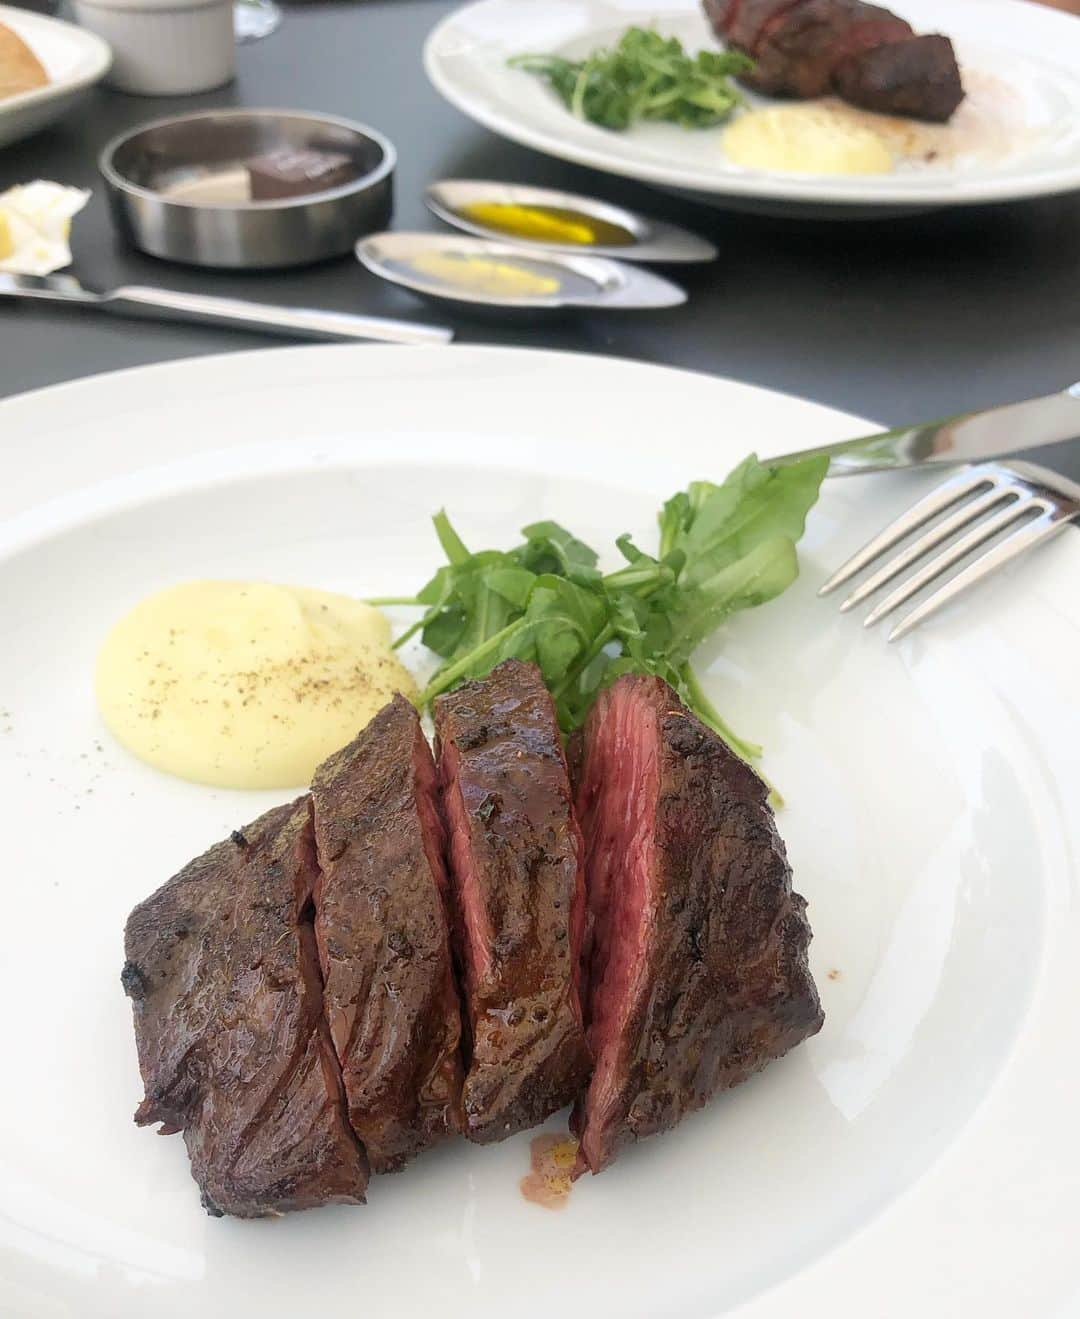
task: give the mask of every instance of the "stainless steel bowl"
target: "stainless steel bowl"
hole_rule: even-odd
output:
[[[99,161],[115,223],[126,240],[151,255],[182,263],[221,268],[282,268],[348,254],[358,237],[385,228],[392,213],[392,180],[397,154],[389,140],[371,128],[338,117],[302,112],[239,109],[206,111],[159,120],[114,138],[103,150]],[[356,164],[356,177],[335,188],[280,200],[248,201],[246,162],[282,148],[300,148],[346,153]]]

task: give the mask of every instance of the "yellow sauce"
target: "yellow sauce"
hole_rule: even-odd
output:
[[[559,291],[560,283],[557,278],[544,275],[507,260],[477,256],[427,252],[411,257],[409,263],[416,271],[457,289],[495,297],[537,297],[553,295]]]
[[[389,622],[379,611],[350,597],[306,588],[238,581],[195,581],[172,587],[146,598],[117,623],[104,642],[96,665],[96,696],[107,727],[128,750],[156,768],[198,782],[234,788],[306,787],[316,766],[332,752],[349,742],[397,690],[410,695],[416,690],[410,675],[391,651]]]
[[[887,173],[893,169],[893,155],[883,138],[870,127],[830,105],[812,102],[804,104],[772,107],[747,113],[735,120],[723,135],[723,147],[730,161],[743,167],[795,173],[860,175]]]
[[[474,202],[462,206],[458,212],[463,218],[492,231],[507,235],[551,244],[591,246],[627,246],[635,241],[634,235],[622,227],[607,221],[568,209],[541,205],[521,205],[499,202]]]

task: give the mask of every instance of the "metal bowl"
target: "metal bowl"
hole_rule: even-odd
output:
[[[221,268],[282,268],[348,254],[359,236],[385,228],[392,213],[392,179],[397,153],[387,138],[371,128],[338,117],[301,112],[239,109],[206,111],[158,120],[115,138],[103,149],[99,162],[115,223],[125,240],[151,255],[182,263]],[[328,190],[272,201],[249,201],[246,162],[282,148],[343,152],[355,162],[356,178]]]

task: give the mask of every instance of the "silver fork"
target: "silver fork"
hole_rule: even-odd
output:
[[[870,628],[984,544],[1018,523],[1023,523],[953,575],[908,613],[890,632],[888,642],[899,639],[952,600],[1018,556],[1058,534],[1080,518],[1080,485],[1045,468],[1024,461],[972,465],[953,475],[863,546],[820,588],[819,595],[826,595],[853,578],[928,524],[934,524],[902,548],[856,587],[841,605],[842,613],[854,608],[909,569],[926,559],[867,614],[863,625]],[[927,559],[940,545],[940,552]]]

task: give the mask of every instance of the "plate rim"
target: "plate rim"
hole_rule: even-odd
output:
[[[1080,147],[1072,161],[1035,173],[998,176],[965,182],[962,187],[932,179],[915,187],[898,186],[891,176],[875,176],[875,182],[840,186],[829,176],[808,176],[753,173],[724,175],[708,188],[695,172],[653,161],[615,160],[604,149],[562,139],[556,133],[509,119],[477,92],[456,85],[443,64],[443,45],[453,41],[463,17],[505,4],[507,0],[471,0],[443,17],[427,35],[422,52],[423,69],[435,90],[460,112],[500,136],[553,157],[622,177],[680,191],[697,199],[721,203],[726,198],[767,203],[815,204],[844,210],[879,206],[914,210],[1020,200],[1067,193],[1080,188]],[[979,0],[987,12],[993,6],[1012,12],[1023,8],[1025,19],[1058,31],[1072,45],[1078,35],[1069,25],[1070,14],[1018,0]],[[514,0],[514,4],[546,5],[552,0]],[[592,0],[559,0],[560,5],[588,5]],[[985,13],[988,26],[993,14]]]

